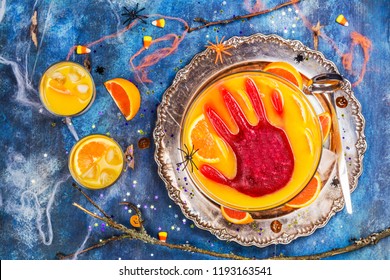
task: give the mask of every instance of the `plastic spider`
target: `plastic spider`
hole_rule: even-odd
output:
[[[142,22],[145,23],[147,22],[143,19],[147,18],[147,16],[138,14],[146,8],[144,8],[138,9],[139,4],[137,3],[135,7],[135,8],[130,9],[130,10],[125,7],[123,7],[125,11],[125,12],[120,15],[128,17],[127,18],[123,23],[123,25],[128,24],[126,23],[130,24],[133,20],[138,19]]]
[[[218,35],[216,38],[216,44],[212,43],[213,42],[208,41],[209,45],[205,46],[209,49],[211,49],[215,51],[216,53],[216,58],[214,63],[217,64],[218,59],[218,57],[221,63],[222,65],[223,63],[222,53],[230,56],[233,55],[225,50],[227,50],[233,47],[234,46],[227,46],[222,43],[224,39],[224,36],[219,42],[218,39]]]
[[[294,57],[295,62],[299,64],[300,63],[306,59],[307,61],[307,56],[305,59],[305,55],[304,57],[303,53],[298,53],[296,57]]]
[[[296,63],[300,63],[301,62],[305,60],[303,59],[305,59],[303,54],[301,53],[299,53],[294,59]]]
[[[103,75],[105,70],[105,67],[99,66],[97,66],[95,70],[95,72],[101,75]]]
[[[189,163],[191,166],[191,172],[193,172],[194,168],[193,170],[194,165],[197,170],[199,169],[193,160],[193,157],[195,154],[199,149],[194,150],[194,146],[192,146],[192,150],[190,151],[187,146],[187,145],[184,144],[185,150],[178,148],[184,155],[184,161],[177,163],[178,168],[181,164],[185,163],[184,164],[184,166],[182,170],[183,171],[188,165]]]
[[[336,177],[334,177],[331,183],[331,186],[336,187],[340,184],[340,182],[338,178]]]

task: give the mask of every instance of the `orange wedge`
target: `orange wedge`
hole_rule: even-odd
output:
[[[202,161],[210,163],[215,163],[220,161],[219,157],[220,151],[219,146],[216,139],[211,132],[208,124],[203,114],[195,119],[191,125],[190,134],[189,132],[190,138],[189,140],[191,148],[193,145],[195,149],[198,149],[198,151],[195,155],[199,157]]]
[[[286,79],[297,86],[298,88],[302,89],[303,87],[303,82],[301,74],[290,64],[285,62],[274,62],[270,63],[264,67],[263,71],[271,73]]]
[[[285,204],[288,206],[294,208],[300,208],[305,207],[313,203],[318,196],[320,192],[322,183],[318,173],[315,174],[315,175],[308,184],[300,193],[287,203]]]
[[[140,107],[141,98],[140,93],[137,87],[131,82],[125,79],[121,78],[115,78],[105,82],[104,84],[107,90],[111,96],[121,112],[128,121],[132,119],[137,113]]]
[[[250,223],[254,221],[251,215],[247,212],[234,210],[229,208],[223,207],[221,204],[221,211],[223,216],[227,221],[232,223],[235,224],[246,224]]]
[[[324,112],[319,115],[318,116],[321,127],[323,138],[324,143],[327,139],[329,135],[331,127],[331,117],[329,113],[328,112]]]

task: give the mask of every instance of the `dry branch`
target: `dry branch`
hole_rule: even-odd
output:
[[[204,24],[196,27],[189,28],[187,29],[188,33],[202,29],[208,27],[216,25],[225,25],[238,20],[246,19],[250,19],[259,15],[263,15],[264,14],[269,13],[287,6],[298,3],[302,0],[293,0],[278,5],[272,8],[240,16],[235,16],[231,18],[223,20],[215,21],[208,21],[202,18],[197,17],[193,20],[196,22],[200,22]]]
[[[30,33],[31,39],[36,47],[38,47],[38,41],[37,37],[38,31],[38,18],[37,20],[38,14],[36,10],[35,10],[32,17],[31,18]]]
[[[139,230],[129,228],[115,221],[109,216],[84,192],[75,184],[72,185],[83,194],[91,204],[101,212],[103,216],[93,213],[77,203],[73,203],[73,205],[87,214],[106,223],[109,227],[116,229],[122,233],[120,236],[113,236],[78,252],[77,255],[83,254],[92,250],[102,247],[110,242],[127,239],[133,239],[142,241],[149,244],[162,246],[172,249],[207,255],[217,258],[240,260],[245,260],[254,259],[231,253],[220,253],[203,249],[186,244],[175,244],[163,242],[149,235],[142,224]],[[266,258],[270,260],[315,260],[322,259],[358,250],[365,247],[375,245],[381,240],[389,236],[390,236],[390,227],[380,232],[371,234],[367,237],[360,239],[345,247],[339,248],[316,254],[300,256],[286,256],[282,255]],[[70,259],[75,257],[76,253],[66,255],[59,252],[56,256],[60,259]],[[136,211],[141,220],[141,211],[131,203],[127,202],[126,204]]]

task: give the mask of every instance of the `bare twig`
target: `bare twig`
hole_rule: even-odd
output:
[[[193,18],[195,19],[192,21],[197,22],[204,24],[208,24],[210,22],[206,20],[205,19],[200,17],[195,17],[197,18]]]
[[[93,217],[102,221],[106,221],[104,220],[106,219],[86,209],[80,205],[76,203],[73,203],[72,205],[78,208],[87,214]]]
[[[92,68],[91,63],[91,59],[89,54],[88,53],[85,57],[85,58],[83,62],[84,67],[90,72],[91,72]]]
[[[338,255],[349,252],[352,252],[371,245],[375,245],[381,240],[385,238],[390,236],[390,227],[378,233],[374,233],[368,236],[369,237],[362,238],[356,241],[352,244],[341,248],[335,249],[321,253],[311,255],[299,256],[278,256],[269,259],[290,260],[317,260],[326,258]]]
[[[73,203],[73,205],[87,214],[106,223],[110,227],[111,227],[123,233],[118,236],[113,236],[107,239],[102,240],[98,243],[91,246],[77,253],[79,255],[101,247],[111,242],[120,240],[129,239],[139,240],[149,244],[163,246],[168,248],[206,255],[218,258],[240,260],[245,260],[254,259],[230,253],[220,253],[203,249],[186,244],[174,244],[161,241],[156,238],[149,235],[143,226],[140,230],[131,229],[115,221],[110,216],[100,216],[88,210],[77,203]],[[321,259],[341,254],[358,250],[367,246],[374,245],[386,237],[390,236],[390,227],[379,233],[374,233],[365,238],[362,238],[356,241],[352,244],[342,248],[335,249],[321,253],[311,255],[297,256],[286,256],[282,255],[269,258],[267,259],[276,260],[314,260]],[[79,190],[100,212],[105,213],[90,197],[80,189]],[[124,204],[122,201],[121,205],[127,205],[133,209],[141,219],[141,211],[133,204],[128,202]],[[69,259],[74,257],[75,253],[67,255],[58,252],[57,258],[62,259]]]
[[[323,28],[322,24],[321,26],[319,20],[316,25],[311,28],[313,33],[313,39],[314,49],[317,50],[318,50],[318,39],[321,34],[321,29]]]
[[[211,22],[206,20],[202,18],[195,18],[194,22],[200,22],[204,24],[202,25],[192,28],[188,28],[188,33],[202,29],[206,27],[217,25],[225,25],[234,21],[240,20],[243,19],[249,19],[259,15],[265,14],[282,8],[293,4],[299,3],[302,0],[292,0],[278,5],[272,8],[240,16],[235,16],[229,19],[214,21]]]
[[[88,210],[76,203],[73,203],[73,207],[74,206],[78,208],[87,214],[106,223],[109,226],[125,233],[129,234],[130,236],[134,236],[134,238],[136,238],[140,239],[139,233],[133,229],[130,229],[123,225],[114,221],[112,218],[108,217],[102,217]]]
[[[129,207],[136,212],[136,213],[139,217],[141,224],[143,220],[142,218],[142,214],[141,212],[133,203],[129,202],[121,202],[118,204],[123,205],[125,205]]]
[[[31,18],[30,33],[31,39],[36,47],[38,47],[38,41],[37,37],[38,31],[38,21],[37,19],[38,15],[37,10],[35,10],[32,17]]]
[[[234,253],[220,253],[202,249],[186,244],[175,244],[167,243],[160,241],[153,237],[149,237],[150,241],[145,243],[148,243],[165,247],[172,249],[175,249],[185,251],[192,253],[197,253],[214,257],[218,258],[240,260],[249,260],[252,258],[249,258],[233,254]],[[107,239],[101,240],[100,242],[93,245],[77,253],[79,255],[101,247],[111,242],[116,241],[127,239],[134,239],[131,235],[123,234],[119,236],[113,236]],[[70,254],[66,255],[62,253],[59,253],[55,256],[59,259],[72,259],[75,255],[75,253]],[[144,241],[146,240],[141,240]]]
[[[106,218],[110,218],[110,216],[106,213],[85,193],[76,183],[73,183],[72,186],[80,192],[89,202],[103,214]]]
[[[143,224],[144,220],[143,220],[141,211],[133,204],[129,202],[121,202],[118,204],[123,205],[125,205],[129,207],[134,210],[137,216],[138,216],[141,227],[138,229],[144,233],[146,233],[146,230]]]
[[[113,236],[107,239],[103,240],[98,243],[94,244],[94,245],[87,248],[78,252],[77,251],[77,255],[83,254],[89,251],[100,248],[109,243],[115,241],[124,240],[122,239],[130,238],[125,234],[118,236]],[[65,255],[61,253],[57,253],[56,256],[56,258],[61,260],[68,259],[73,259],[76,255],[76,253]]]

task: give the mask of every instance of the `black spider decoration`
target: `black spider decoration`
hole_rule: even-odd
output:
[[[296,63],[300,63],[301,62],[305,60],[303,59],[305,59],[303,54],[301,53],[299,53],[294,59]]]
[[[190,151],[187,146],[187,145],[184,144],[185,150],[178,148],[184,155],[184,161],[177,163],[178,168],[181,164],[185,163],[184,164],[184,166],[182,170],[183,171],[188,165],[189,163],[191,166],[191,172],[193,172],[194,168],[193,170],[194,165],[197,170],[199,169],[193,160],[193,157],[195,154],[199,149],[194,150],[194,146],[192,146],[192,150]]]
[[[95,70],[95,72],[101,75],[103,75],[105,70],[105,67],[99,66],[97,66]]]
[[[336,177],[334,177],[331,183],[331,186],[336,187],[340,184],[339,179]]]
[[[130,9],[130,10],[125,7],[123,7],[125,11],[125,12],[120,15],[124,16],[128,18],[123,22],[123,25],[130,24],[133,20],[138,19],[143,23],[147,23],[146,22],[144,19],[148,17],[144,15],[142,15],[138,14],[146,8],[144,8],[138,9],[139,4],[137,3],[135,7],[135,8]]]

